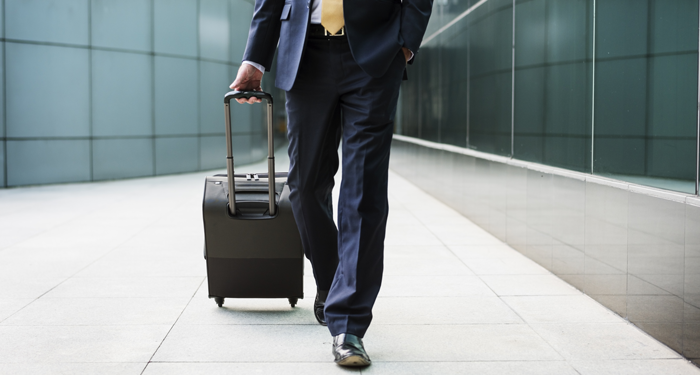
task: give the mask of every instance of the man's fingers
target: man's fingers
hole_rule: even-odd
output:
[[[262,73],[255,68],[247,64],[243,64],[239,69],[237,77],[229,87],[230,89],[238,91],[263,91],[259,84],[262,77]],[[249,103],[247,104],[261,103],[260,99],[253,97],[247,98],[249,99],[241,98],[235,100],[240,104]]]

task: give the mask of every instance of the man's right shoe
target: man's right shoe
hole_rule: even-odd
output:
[[[329,291],[318,290],[314,303],[314,314],[317,321],[324,326],[328,326],[325,320],[325,316],[324,312],[325,302],[327,298]]]
[[[371,364],[371,361],[363,346],[362,339],[352,334],[341,334],[333,337],[333,346],[332,351],[335,358],[335,363],[341,366],[349,366],[354,367],[367,366]]]

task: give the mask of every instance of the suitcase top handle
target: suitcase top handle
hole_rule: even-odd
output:
[[[268,93],[260,91],[231,91],[226,94],[224,100],[225,110],[227,153],[227,167],[229,191],[229,197],[228,195],[230,213],[235,216],[236,214],[234,161],[232,152],[230,100],[233,99],[254,97],[266,100],[267,104],[268,159],[268,176],[273,176],[273,178],[268,178],[269,204],[269,212],[270,216],[276,215],[275,183],[274,146],[273,123],[273,103],[272,96]]]
[[[254,97],[263,100],[267,100],[271,105],[273,101],[271,94],[261,91],[231,91],[225,94],[224,103],[227,104],[233,99],[237,99],[241,98],[248,99]]]

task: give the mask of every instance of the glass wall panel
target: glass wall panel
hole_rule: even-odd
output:
[[[469,56],[468,46],[462,42],[468,38],[469,30],[466,26],[466,22],[460,22],[459,26],[452,27],[440,36],[441,44],[440,50],[441,58],[444,63],[439,65],[441,78],[440,98],[442,103],[442,114],[440,126],[440,142],[459,146],[466,147],[467,131],[465,124],[467,119],[468,89],[469,85],[467,65]]]
[[[4,7],[7,17],[5,24],[7,38],[40,42],[47,42],[88,45],[88,27],[89,21],[88,8],[88,0],[6,0]]]
[[[6,140],[7,170],[7,181],[8,185],[18,186],[44,183],[50,181],[55,183],[66,182],[89,181],[91,177],[90,162],[90,142],[86,140],[76,140],[49,139],[45,140]]]
[[[92,146],[92,163],[93,179],[96,180],[137,177],[153,175],[154,171],[154,143],[152,138],[134,138],[130,139],[102,139],[94,140]]]
[[[198,43],[197,39],[198,33],[197,26],[198,22],[197,13],[197,2],[189,0],[154,0],[154,51],[157,53],[163,53],[183,55],[195,57],[197,56]]]
[[[18,43],[5,43],[6,113],[6,136],[11,137],[78,137],[90,135],[90,115],[89,54],[87,49]],[[37,92],[40,88],[43,96],[52,99],[43,101],[41,106],[37,106]]]
[[[592,10],[592,0],[525,0],[516,2],[515,33],[515,121],[514,148],[516,158],[581,171],[590,171],[590,149],[592,70],[591,62]]]
[[[230,30],[231,34],[230,40],[231,44],[231,62],[240,63],[244,54],[248,36],[247,32],[242,32],[241,27],[250,25],[254,9],[254,0],[231,0],[229,8],[231,24]]]
[[[597,0],[595,96],[595,118],[594,173],[642,184],[690,193],[694,193],[696,173],[697,101],[698,2],[690,0]]]
[[[91,5],[91,41],[94,46],[134,50],[148,52],[152,51],[152,2],[141,0],[92,0]]]
[[[229,39],[230,33],[228,0],[200,0],[199,19],[199,29],[200,57],[208,59],[213,59],[221,61],[228,61],[230,56],[229,50],[230,44]]]
[[[469,147],[485,152],[506,155],[511,154],[512,53],[512,30],[513,18],[512,0],[490,0],[466,17],[469,30],[469,62],[468,66],[469,88],[468,117]]]
[[[439,38],[431,40],[426,49],[430,52],[420,54],[421,63],[420,67],[421,71],[418,77],[420,88],[419,100],[420,112],[420,119],[421,134],[422,138],[431,141],[440,142],[440,128],[442,116],[442,106],[443,102],[440,77],[441,69]]]
[[[94,50],[91,55],[92,59],[92,136],[144,136],[153,134],[153,108],[152,75],[153,57],[145,54]]]
[[[155,101],[154,105],[155,115],[155,130],[157,135],[190,134],[195,134],[198,130],[198,64],[196,60],[157,56],[155,56]]]

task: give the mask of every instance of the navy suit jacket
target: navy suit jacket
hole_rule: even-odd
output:
[[[380,77],[385,73],[401,47],[405,47],[417,53],[424,35],[432,9],[432,0],[343,0],[343,8],[348,41],[354,59],[363,70],[372,77]],[[275,51],[279,44],[276,86],[287,91],[293,86],[304,50],[311,9],[311,0],[256,0],[254,13],[243,60],[255,62],[270,69]]]

